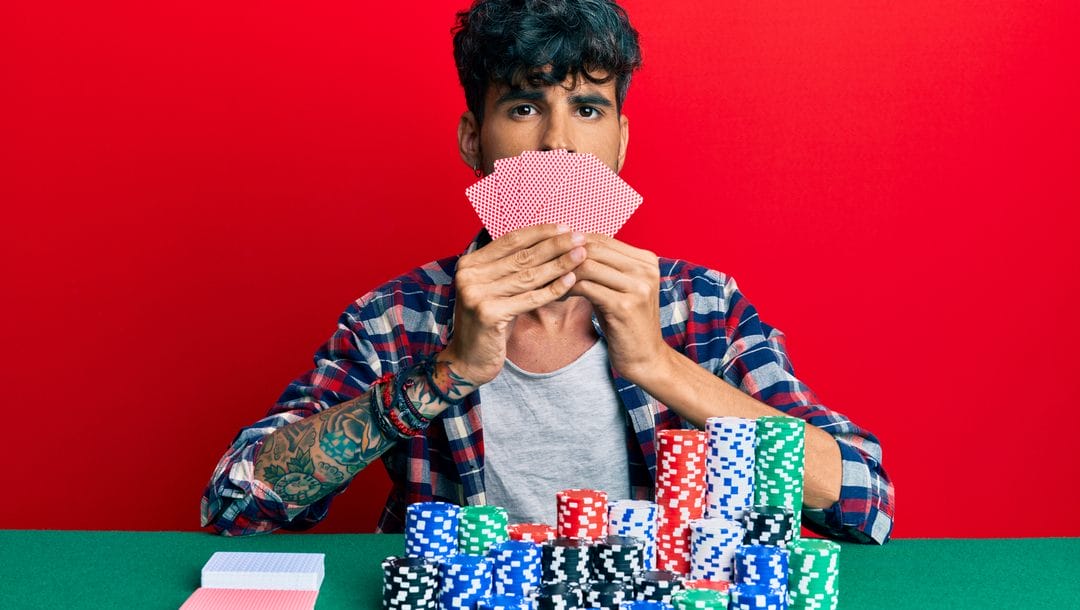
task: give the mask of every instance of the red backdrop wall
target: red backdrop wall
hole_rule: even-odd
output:
[[[0,7],[0,197],[3,207],[2,381],[5,495],[0,527],[194,530],[200,493],[218,456],[240,427],[260,417],[334,329],[338,314],[365,291],[409,267],[461,250],[480,226],[462,193],[473,177],[456,155],[455,128],[463,103],[452,64],[449,28],[462,1],[435,2],[401,16],[401,3],[289,2],[87,3],[16,0]],[[1076,3],[912,0],[904,2],[632,2],[625,3],[642,36],[645,62],[626,103],[632,136],[624,178],[646,197],[619,237],[630,243],[732,273],[764,319],[787,333],[797,372],[828,404],[878,433],[898,490],[896,536],[1080,535],[1076,406],[1078,259],[1080,21]],[[371,531],[388,483],[380,465],[361,474],[317,531]]]

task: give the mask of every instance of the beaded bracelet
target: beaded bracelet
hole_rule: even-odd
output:
[[[430,423],[431,418],[424,416],[412,401],[408,394],[408,389],[414,385],[415,381],[413,374],[415,373],[415,367],[411,367],[398,375],[395,380],[395,387],[394,394],[398,401],[407,408],[401,414],[411,427],[422,430],[427,428]]]
[[[378,380],[370,386],[369,391],[370,409],[378,427],[385,437],[392,439],[401,437],[400,436],[388,418],[387,412],[383,407],[379,398],[381,393],[379,385],[381,380]]]

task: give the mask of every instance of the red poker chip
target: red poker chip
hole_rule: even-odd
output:
[[[682,585],[684,590],[700,589],[720,591],[723,592],[728,590],[730,585],[729,581],[701,579],[684,581]]]
[[[507,530],[510,539],[521,541],[542,542],[550,540],[554,540],[557,536],[555,527],[546,524],[538,523],[517,523],[508,525]]]

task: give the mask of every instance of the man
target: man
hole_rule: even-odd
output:
[[[578,234],[555,224],[514,230],[492,242],[483,231],[463,255],[426,264],[362,296],[342,314],[338,330],[315,355],[316,368],[292,382],[266,418],[241,431],[215,471],[202,502],[202,521],[223,534],[240,534],[311,527],[325,516],[330,501],[359,471],[381,456],[394,483],[378,530],[400,532],[407,503],[436,499],[462,504],[494,504],[507,507],[512,521],[553,521],[555,490],[572,487],[604,488],[611,498],[650,498],[655,474],[655,434],[661,429],[704,425],[706,417],[789,415],[807,420],[803,523],[836,539],[884,543],[892,531],[893,491],[880,462],[880,446],[871,434],[818,403],[812,391],[795,377],[779,331],[763,323],[731,278],[722,273],[658,256],[605,236]],[[641,64],[636,34],[622,9],[607,0],[525,1],[489,0],[458,15],[454,54],[468,107],[457,128],[461,158],[479,174],[492,172],[495,160],[530,150],[562,150],[593,154],[617,173],[623,165],[629,140],[629,120],[620,110],[633,72]]]

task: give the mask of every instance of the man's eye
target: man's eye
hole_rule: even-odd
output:
[[[585,118],[594,118],[600,115],[599,111],[595,107],[585,106],[579,109],[579,113]]]
[[[512,108],[512,113],[517,116],[530,116],[535,114],[535,108],[530,105],[520,105]]]

